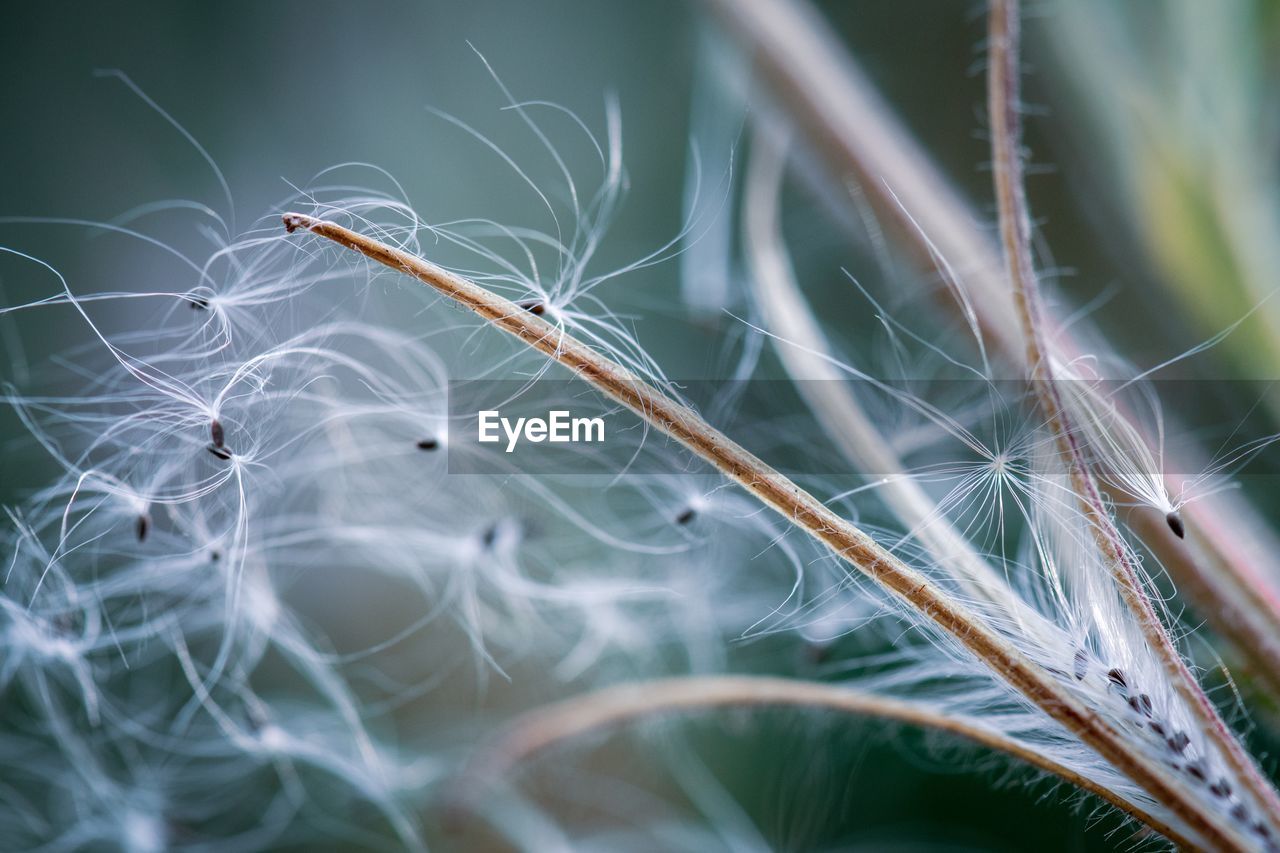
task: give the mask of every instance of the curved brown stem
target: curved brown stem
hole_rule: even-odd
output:
[[[796,707],[870,717],[945,732],[1005,754],[1087,791],[1141,822],[1180,846],[1190,848],[1196,845],[1157,816],[1065,766],[976,721],[943,713],[924,703],[884,697],[820,682],[749,676],[708,676],[664,679],[613,686],[528,712],[514,720],[494,742],[482,748],[463,771],[451,802],[452,810],[472,810],[481,791],[507,775],[515,766],[547,748],[596,731],[659,715],[736,708]]]
[[[288,232],[304,229],[413,277],[564,366],[610,398],[634,412],[654,428],[677,441],[859,571],[895,596],[908,608],[956,640],[1008,684],[1164,805],[1207,843],[1224,850],[1249,849],[1238,829],[1204,807],[1197,796],[1162,766],[1135,749],[1096,712],[1073,696],[1052,676],[935,583],[888,552],[864,532],[776,470],[711,426],[692,409],[664,394],[626,368],[580,342],[559,327],[475,283],[416,256],[327,221],[296,213],[285,213],[282,220]]]
[[[1235,737],[1187,667],[1151,603],[1129,549],[1106,506],[1071,421],[1071,415],[1062,398],[1045,329],[1040,292],[1031,249],[1031,225],[1024,184],[1021,146],[1019,49],[1020,27],[1018,0],[991,0],[989,15],[989,57],[988,92],[994,181],[1007,273],[1013,291],[1014,305],[1023,331],[1029,375],[1036,397],[1069,475],[1081,509],[1090,522],[1098,548],[1104,556],[1128,609],[1132,612],[1147,643],[1154,649],[1175,687],[1229,765],[1249,789],[1276,828],[1280,829],[1280,798]]]

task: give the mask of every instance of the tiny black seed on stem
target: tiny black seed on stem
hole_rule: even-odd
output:
[[[223,426],[217,418],[211,420],[210,429],[211,438],[214,445],[219,448],[224,447],[225,441],[225,434]]]
[[[428,451],[435,451],[439,446],[439,441],[433,438],[420,440],[415,444],[419,450]]]
[[[519,307],[537,316],[543,315],[545,311],[545,304],[539,300],[525,300],[517,303]]]
[[[675,519],[676,523],[680,525],[686,525],[693,521],[696,516],[695,510],[691,508],[685,508]]]
[[[1185,538],[1185,527],[1180,515],[1177,511],[1170,511],[1165,518],[1167,523],[1172,532],[1180,539]]]
[[[1082,650],[1076,650],[1074,658],[1073,674],[1076,680],[1083,680],[1088,671],[1088,658],[1086,653]]]

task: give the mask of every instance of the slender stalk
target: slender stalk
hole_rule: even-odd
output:
[[[967,594],[997,602],[1011,612],[1024,611],[1021,600],[1011,593],[1008,584],[974,548],[969,540],[959,533],[915,479],[907,476],[902,462],[847,385],[847,377],[832,362],[826,337],[796,282],[791,260],[783,239],[779,217],[779,196],[785,169],[785,140],[776,137],[786,131],[768,128],[766,119],[757,118],[744,180],[743,213],[743,241],[752,273],[751,282],[761,309],[762,324],[782,340],[774,349],[822,428],[843,455],[864,472],[881,478],[877,493],[893,513],[925,547],[931,559],[951,570],[964,583]]]
[[[1025,194],[1021,151],[1019,47],[1020,27],[1018,0],[991,0],[989,10],[989,57],[988,90],[994,182],[1007,271],[1024,339],[1030,380],[1038,402],[1056,442],[1082,511],[1091,523],[1095,540],[1148,644],[1155,650],[1173,683],[1220,752],[1268,814],[1273,825],[1280,828],[1280,798],[1226,725],[1187,667],[1146,594],[1136,565],[1107,507],[1071,423],[1070,414],[1061,397],[1043,319],[1043,310],[1032,254],[1029,208]]]
[[[888,698],[820,682],[749,676],[707,676],[664,679],[612,686],[537,709],[515,719],[494,742],[482,748],[461,774],[452,803],[454,809],[470,811],[484,789],[507,776],[514,767],[550,747],[590,733],[662,714],[686,713],[731,708],[766,708],[793,707],[871,717],[948,733],[1002,753],[1062,779],[1102,799],[1185,849],[1196,845],[1154,814],[1015,740],[970,719],[945,714],[924,703]]]
[[[1008,684],[1159,801],[1207,843],[1224,850],[1244,850],[1250,848],[1234,825],[1221,823],[1219,816],[1203,808],[1199,797],[1168,770],[1131,747],[1123,735],[973,613],[922,574],[906,565],[849,521],[708,424],[692,409],[660,392],[631,371],[582,343],[560,328],[471,281],[416,256],[327,221],[296,213],[285,213],[282,221],[289,232],[305,229],[418,280],[559,363],[715,467],[728,478],[899,599],[903,604],[958,642]]]
[[[973,213],[894,115],[821,17],[805,0],[702,0],[745,45],[780,107],[793,118],[805,141],[837,181],[853,183],[880,220],[892,226],[886,231],[925,268],[934,269],[941,254],[963,279],[989,346],[1011,365],[1021,367],[1024,349],[999,253]],[[1163,513],[1137,506],[1132,523],[1177,583],[1218,632],[1229,640],[1268,693],[1280,700],[1280,581],[1280,545],[1253,508],[1236,493],[1220,492],[1184,506],[1192,547],[1171,535]],[[1067,358],[1079,350],[1066,329],[1054,328],[1054,336]],[[1184,458],[1171,470],[1198,471],[1202,460]]]

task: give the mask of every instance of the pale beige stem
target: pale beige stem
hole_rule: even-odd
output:
[[[775,352],[828,437],[851,463],[876,482],[878,495],[938,564],[945,567],[964,583],[967,593],[1002,605],[1010,614],[1024,611],[1023,603],[1011,591],[1007,581],[974,549],[969,539],[959,533],[920,485],[905,473],[904,465],[850,389],[847,377],[834,363],[826,337],[800,291],[781,231],[779,197],[785,169],[785,141],[774,137],[785,130],[769,128],[757,118],[744,181],[743,212],[743,241],[751,269],[751,284],[761,309],[761,324],[779,339]]]
[[[565,330],[472,282],[416,256],[327,221],[296,213],[285,213],[282,221],[290,232],[303,228],[418,280],[559,363],[603,393],[643,418],[649,425],[679,442],[791,523],[831,549],[833,553],[900,599],[905,605],[962,645],[997,675],[1166,807],[1207,843],[1224,850],[1248,850],[1237,828],[1203,806],[1199,797],[1161,766],[1136,750],[1095,711],[1074,697],[1052,676],[921,573],[907,566],[846,519],[708,424],[692,409],[660,392],[637,375],[569,335]]]
[[[1060,778],[1104,800],[1185,849],[1196,845],[1148,810],[976,720],[946,714],[925,703],[889,698],[821,682],[746,676],[706,676],[663,679],[609,687],[531,711],[515,719],[495,741],[482,747],[461,775],[451,805],[456,809],[473,810],[485,789],[505,779],[514,767],[546,749],[592,732],[663,714],[686,713],[732,708],[768,708],[793,707],[871,717],[951,734],[1007,755]]]
[[[934,269],[939,254],[957,271],[972,299],[988,345],[1015,368],[1021,366],[1025,352],[998,250],[968,206],[889,109],[818,12],[803,0],[703,0],[743,43],[779,105],[795,122],[809,147],[838,181],[854,183],[899,245],[912,252],[922,268]],[[1163,514],[1148,507],[1136,507],[1131,521],[1177,583],[1221,635],[1229,639],[1264,689],[1280,700],[1280,567],[1275,560],[1280,547],[1254,508],[1234,492],[1220,492],[1183,507],[1195,551],[1170,533]],[[1068,329],[1054,328],[1054,336],[1067,359],[1082,349],[1073,343]],[[1176,471],[1201,470],[1204,461],[1186,458],[1170,467]]]
[[[1023,333],[1030,379],[1048,427],[1054,436],[1082,510],[1091,523],[1097,545],[1108,563],[1122,596],[1147,641],[1160,658],[1172,682],[1226,760],[1266,812],[1274,828],[1280,829],[1280,798],[1235,737],[1190,672],[1151,603],[1129,549],[1110,514],[1072,426],[1070,412],[1062,400],[1049,343],[1045,333],[1039,287],[1032,254],[1029,208],[1025,195],[1021,145],[1019,45],[1020,23],[1018,0],[991,0],[989,11],[989,54],[988,95],[994,180],[1002,242],[1016,310]]]

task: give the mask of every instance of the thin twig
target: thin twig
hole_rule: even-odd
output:
[[[956,640],[1008,684],[1164,805],[1207,843],[1224,850],[1247,850],[1249,846],[1235,825],[1221,823],[1219,816],[1205,809],[1199,798],[1165,768],[1136,750],[1098,714],[1067,691],[1054,677],[921,573],[907,566],[846,519],[707,423],[692,409],[664,394],[627,369],[585,345],[560,328],[471,281],[416,256],[327,221],[296,213],[285,213],[282,221],[289,232],[305,229],[418,280],[559,363],[715,467],[720,472],[903,602],[907,607]]]
[[[746,46],[779,105],[795,122],[805,140],[836,180],[853,183],[881,220],[893,226],[887,232],[925,268],[934,269],[939,254],[958,272],[970,294],[987,343],[1011,365],[1021,367],[1024,350],[998,251],[967,205],[890,110],[816,10],[803,0],[702,0]],[[1190,541],[1177,540],[1170,532],[1163,512],[1139,505],[1132,516],[1132,524],[1199,611],[1250,665],[1261,686],[1280,701],[1280,593],[1273,585],[1280,574],[1276,559],[1280,546],[1252,506],[1234,492],[1219,492],[1184,506]],[[1067,329],[1053,330],[1065,355],[1078,351]],[[1186,472],[1204,467],[1188,457],[1170,468]]]
[[[1239,743],[1187,667],[1151,603],[1129,549],[1106,506],[1073,427],[1056,378],[1052,352],[1044,328],[1043,311],[1031,248],[1031,224],[1025,192],[1021,147],[1019,48],[1020,26],[1018,0],[991,0],[989,11],[989,55],[988,90],[994,182],[1007,271],[1026,348],[1026,361],[1033,390],[1069,475],[1083,513],[1091,523],[1095,539],[1147,643],[1155,650],[1179,694],[1183,697],[1209,737],[1268,814],[1272,824],[1280,828],[1280,798]]]
[[[452,804],[456,809],[473,810],[480,792],[508,776],[513,768],[541,751],[589,733],[664,714],[685,713],[730,708],[793,707],[871,717],[948,733],[1003,753],[1060,778],[1096,796],[1186,849],[1195,846],[1188,838],[1147,810],[1021,743],[972,719],[945,714],[922,702],[889,698],[821,682],[750,676],[711,676],[662,679],[614,686],[581,695],[523,714],[507,726],[503,734],[482,748],[462,772]]]

